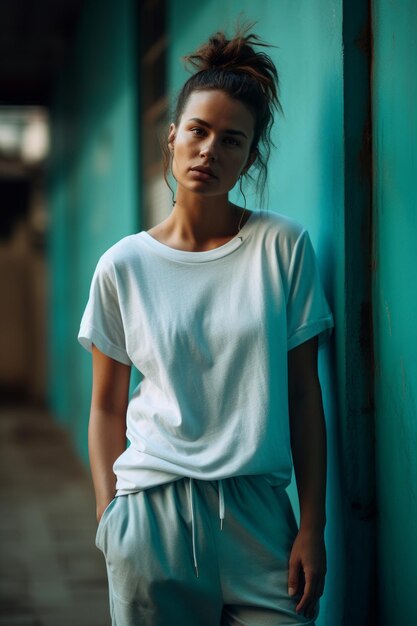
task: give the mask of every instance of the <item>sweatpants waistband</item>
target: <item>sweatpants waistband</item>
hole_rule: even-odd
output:
[[[109,504],[100,521],[96,545],[105,555],[109,584],[110,608],[113,626],[150,626],[155,623],[211,626],[226,621],[236,624],[313,625],[314,621],[298,614],[295,608],[301,596],[291,597],[288,593],[288,561],[298,530],[291,504],[284,485],[272,486],[264,475],[241,475],[209,480],[184,476],[174,481],[117,497]]]

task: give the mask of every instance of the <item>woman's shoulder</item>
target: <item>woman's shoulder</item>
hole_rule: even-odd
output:
[[[291,217],[271,210],[262,209],[262,210],[255,211],[257,219],[258,227],[265,235],[275,236],[280,239],[288,241],[289,240],[295,242],[305,230],[304,226],[299,222]]]
[[[97,263],[97,271],[112,272],[131,267],[133,261],[137,258],[140,253],[140,249],[138,245],[138,234],[131,234],[122,238],[114,243],[99,256]]]

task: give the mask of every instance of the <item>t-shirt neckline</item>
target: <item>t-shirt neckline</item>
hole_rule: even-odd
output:
[[[226,243],[210,250],[204,251],[188,251],[176,249],[169,246],[152,237],[148,232],[144,230],[138,233],[142,240],[144,242],[157,253],[161,256],[174,260],[186,262],[202,262],[211,261],[226,256],[240,247],[246,239],[249,230],[255,218],[254,216],[258,215],[260,211],[252,211],[245,223],[236,235]]]

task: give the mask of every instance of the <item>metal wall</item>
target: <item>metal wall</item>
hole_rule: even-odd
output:
[[[309,229],[316,249],[325,289],[337,323],[332,339],[320,352],[320,372],[327,420],[329,461],[326,541],[328,550],[328,573],[318,626],[361,626],[417,623],[417,613],[409,597],[417,551],[417,464],[416,455],[417,333],[415,321],[417,282],[415,242],[417,216],[416,195],[412,184],[416,178],[417,96],[417,58],[414,31],[417,9],[414,1],[373,0],[372,23],[368,4],[357,0],[265,0],[256,3],[245,0],[168,1],[168,60],[169,94],[172,101],[187,75],[179,59],[221,27],[231,31],[240,13],[257,23],[253,30],[276,47],[270,50],[279,72],[284,116],[277,115],[274,131],[276,147],[270,160],[266,207],[296,218]],[[92,274],[99,255],[122,236],[140,230],[139,199],[138,81],[136,44],[137,4],[132,0],[102,2],[98,20],[95,2],[87,1],[72,54],[56,88],[52,117],[53,154],[51,159],[49,197],[51,221],[49,251],[51,292],[50,317],[50,402],[56,417],[71,430],[80,456],[87,462],[87,426],[91,385],[91,357],[77,344],[76,337]],[[377,527],[379,600],[375,596],[375,520]],[[246,188],[248,208],[258,208],[256,196]],[[296,490],[293,482],[289,491],[297,513]],[[242,201],[237,191],[233,200]]]
[[[90,0],[85,6],[71,55],[57,85],[52,110],[52,152],[50,160],[49,193],[49,208],[51,217],[49,247],[51,295],[49,320],[49,379],[51,408],[58,419],[70,429],[81,458],[87,463],[87,428],[91,391],[91,356],[79,346],[77,337],[81,316],[86,304],[91,277],[99,257],[105,250],[122,237],[138,230],[139,220],[138,193],[137,80],[136,28],[135,3],[131,0],[115,3],[110,0],[101,3],[99,14],[95,2]]]
[[[393,1],[378,0],[373,3],[374,40],[373,96],[374,202],[374,332],[375,341],[376,463],[378,509],[378,557],[380,621],[381,626],[396,624],[411,626],[417,623],[417,608],[414,596],[417,553],[417,325],[417,198],[416,191],[417,169],[417,43],[416,35],[417,5],[414,0]]]

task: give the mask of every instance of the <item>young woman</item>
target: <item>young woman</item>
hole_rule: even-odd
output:
[[[113,626],[182,626],[314,624],[326,572],[324,537],[325,516],[326,438],[320,386],[317,373],[318,339],[333,323],[321,286],[314,254],[307,231],[297,223],[277,213],[252,211],[229,202],[228,193],[238,181],[258,167],[258,183],[264,184],[274,108],[279,108],[277,71],[269,56],[254,49],[263,43],[246,29],[229,39],[219,32],[188,59],[197,69],[182,89],[166,143],[177,188],[173,207],[167,218],[155,227],[123,238],[100,257],[92,282],[89,300],[80,326],[79,341],[93,353],[93,384],[89,431],[89,451],[99,519],[96,542],[106,559]],[[294,463],[300,506],[300,524],[298,529],[286,490]],[[128,400],[129,381],[132,364],[144,377]]]

